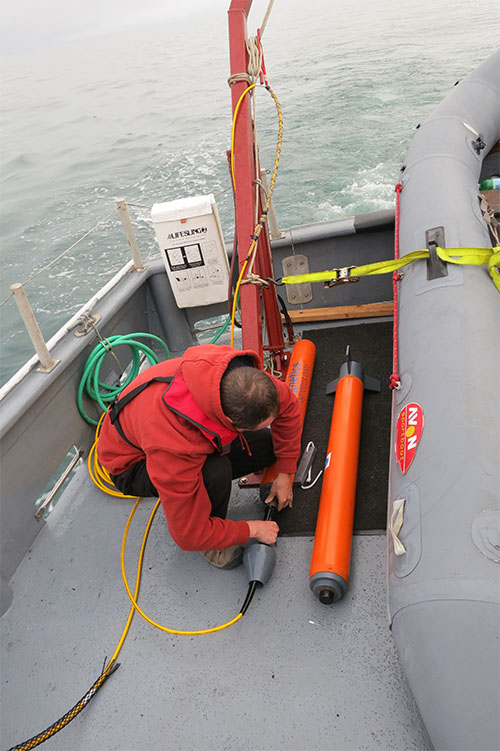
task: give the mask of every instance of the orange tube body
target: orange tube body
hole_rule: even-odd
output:
[[[364,385],[362,380],[355,376],[347,375],[339,380],[335,399],[325,465],[323,482],[310,570],[310,586],[314,593],[318,595],[321,601],[328,604],[342,597],[345,592],[349,576],[353,523],[354,514]]]
[[[316,347],[312,341],[305,339],[301,339],[295,343],[293,348],[285,382],[297,396],[301,411],[301,421],[303,427],[306,412],[316,352]],[[277,475],[275,464],[273,464],[264,471],[261,481],[261,497],[264,501],[268,493],[267,488],[273,482]]]

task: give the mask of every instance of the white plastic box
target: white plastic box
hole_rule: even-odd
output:
[[[151,214],[156,235],[167,273],[177,305],[181,308],[205,305],[224,301],[228,298],[229,269],[218,212],[213,194],[154,204]]]

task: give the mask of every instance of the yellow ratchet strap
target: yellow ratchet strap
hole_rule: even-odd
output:
[[[429,249],[415,251],[405,255],[398,259],[376,262],[371,264],[327,270],[322,272],[317,272],[301,275],[292,275],[281,278],[282,284],[297,284],[305,282],[332,282],[344,280],[349,281],[364,276],[393,272],[417,260],[429,258]],[[454,248],[444,249],[436,246],[436,252],[439,258],[446,262],[464,265],[488,265],[488,270],[496,287],[500,292],[500,245],[492,248]]]

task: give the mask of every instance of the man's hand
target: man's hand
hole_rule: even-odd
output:
[[[253,520],[247,522],[250,530],[250,537],[256,539],[260,542],[269,545],[275,544],[279,530],[277,523],[273,521],[265,521]]]
[[[291,478],[288,473],[279,473],[273,482],[268,496],[265,500],[266,505],[270,503],[276,498],[277,502],[278,511],[280,511],[287,506],[292,507],[293,493]]]

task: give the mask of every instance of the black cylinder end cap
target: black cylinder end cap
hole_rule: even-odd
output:
[[[329,588],[321,588],[318,594],[319,599],[322,604],[326,604],[328,605],[332,604],[335,600],[335,593],[333,589]]]

